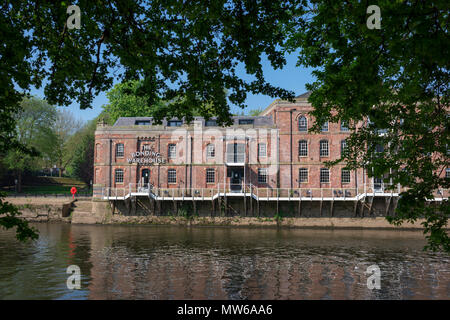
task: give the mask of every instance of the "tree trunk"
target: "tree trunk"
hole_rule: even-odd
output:
[[[22,173],[19,169],[17,176],[17,192],[20,193],[22,192]]]

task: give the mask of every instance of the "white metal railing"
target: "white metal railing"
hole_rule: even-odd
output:
[[[128,194],[126,188],[111,188],[107,187],[109,188],[103,188],[103,190],[102,194],[105,199],[105,197],[110,198],[121,198]]]
[[[138,193],[147,192],[153,188],[152,184],[139,182],[140,183],[129,183],[128,187],[129,193]]]
[[[150,184],[136,183],[130,183],[128,187],[114,188],[102,188],[102,198],[107,198],[116,199],[129,197],[134,194],[141,195],[146,195],[160,199],[210,199],[216,196],[231,196],[240,195],[253,196],[259,199],[273,200],[278,199],[286,200],[297,199],[339,199],[354,198],[362,196],[397,196],[402,192],[407,190],[406,188],[385,184],[380,188],[372,184],[357,188],[281,188],[259,187],[252,184],[230,184],[218,183],[214,187],[206,188],[157,188]],[[433,195],[436,200],[448,199],[450,195],[450,189],[442,189],[434,191]]]

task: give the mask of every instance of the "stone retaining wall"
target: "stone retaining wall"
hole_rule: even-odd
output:
[[[113,205],[108,201],[94,199],[92,202],[92,216],[96,219],[88,219],[84,222],[81,216],[76,223],[93,223],[92,221],[102,224],[141,224],[164,225],[199,226],[231,226],[240,227],[244,226],[261,227],[281,227],[304,228],[356,228],[379,229],[424,229],[421,224],[424,220],[418,220],[415,224],[409,223],[405,223],[401,226],[396,226],[389,224],[385,217],[378,216],[368,217],[330,217],[326,216],[322,217],[313,216],[299,217],[276,217],[272,216],[262,217],[249,217],[235,216],[231,217],[192,216],[178,216],[169,211],[164,216],[146,215],[127,215],[120,211],[116,205],[115,214],[112,214]],[[15,201],[22,213],[22,217],[29,221],[37,221],[41,222],[56,221],[71,222],[72,201],[68,202],[46,203],[39,201],[35,204],[31,199],[24,203]]]

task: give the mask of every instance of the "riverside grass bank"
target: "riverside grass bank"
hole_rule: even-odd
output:
[[[203,217],[296,217],[335,218],[378,217],[393,215],[402,186],[393,185],[381,177],[369,178],[366,169],[350,171],[342,164],[327,168],[324,163],[339,158],[346,146],[346,139],[350,133],[345,123],[325,123],[319,134],[310,132],[314,119],[307,113],[314,109],[308,101],[309,92],[297,97],[294,102],[275,100],[258,116],[236,116],[232,118],[233,124],[227,127],[219,126],[214,118],[207,120],[197,116],[190,124],[181,119],[164,119],[162,124],[156,124],[151,117],[133,117],[119,118],[112,127],[99,122],[95,133],[94,178],[92,214],[107,214],[134,217],[194,216]],[[449,190],[436,190],[432,201],[441,201],[448,198]],[[363,121],[356,127],[367,125]]]

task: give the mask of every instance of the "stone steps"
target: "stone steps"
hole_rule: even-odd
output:
[[[99,217],[92,212],[92,202],[90,201],[80,201],[78,200],[74,202],[73,207],[71,223],[80,224],[90,224],[101,223],[102,221],[101,217]]]
[[[92,210],[92,202],[90,201],[75,201],[73,205],[74,210],[78,211],[91,212]]]

